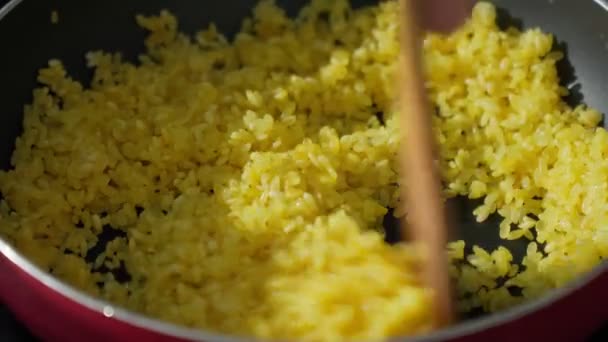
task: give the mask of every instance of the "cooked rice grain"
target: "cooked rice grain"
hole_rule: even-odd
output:
[[[68,76],[59,61],[53,61],[38,74],[42,87],[35,90],[33,103],[25,108],[24,132],[18,139],[12,161],[14,170],[0,173],[0,189],[5,199],[0,207],[0,232],[37,264],[83,290],[139,312],[176,323],[229,334],[310,340],[374,339],[429,330],[431,294],[417,280],[417,254],[404,244],[390,246],[383,242],[381,222],[388,209],[398,207],[397,163],[398,129],[392,107],[395,64],[398,54],[396,2],[384,2],[376,7],[352,10],[346,1],[313,1],[294,22],[270,1],[262,1],[231,43],[212,26],[191,38],[179,33],[176,19],[165,11],[154,17],[137,16],[137,23],[150,31],[146,44],[148,51],[136,65],[123,61],[117,53],[89,52],[87,62],[96,72],[88,88]],[[480,2],[467,26],[449,36],[428,35],[424,45],[431,97],[440,112],[433,118],[441,148],[441,162],[446,196],[462,195],[485,200],[475,213],[480,222],[496,211],[504,218],[499,233],[503,239],[530,239],[530,244],[521,269],[504,246],[490,252],[474,246],[472,255],[466,255],[464,241],[450,243],[451,272],[459,284],[460,307],[498,310],[538,296],[590,269],[608,254],[606,203],[608,133],[597,126],[601,115],[585,107],[570,108],[561,99],[568,91],[560,86],[555,66],[562,53],[551,51],[552,37],[538,30],[497,29],[494,6]],[[102,233],[116,236],[93,261],[89,254]],[[522,287],[523,297],[511,295],[510,287]]]

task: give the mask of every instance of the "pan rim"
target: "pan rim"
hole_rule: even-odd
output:
[[[7,3],[4,6],[0,7],[0,20],[1,20],[9,13],[19,4],[24,0],[12,0]]]
[[[150,317],[127,309],[87,294],[44,271],[19,252],[1,236],[0,238],[0,255],[2,255],[20,270],[49,289],[69,300],[103,316],[142,329],[158,333],[164,336],[196,341],[236,342],[255,341],[262,341],[256,338],[231,336],[225,334],[209,332],[204,330],[185,327]],[[518,320],[552,305],[583,288],[608,270],[608,262],[604,261],[590,271],[559,288],[552,290],[540,298],[512,307],[500,312],[460,323],[419,336],[406,336],[390,337],[388,341],[406,341],[417,342],[442,341],[471,335],[497,327],[503,324]]]
[[[0,235],[0,255],[4,257],[21,271],[57,294],[100,315],[137,328],[159,334],[166,337],[197,341],[235,342],[256,341],[262,341],[252,337],[239,337],[197,329],[189,328],[150,317],[127,309],[87,294],[43,270],[18,251],[4,238]],[[402,341],[423,342],[448,340],[473,335],[523,318],[559,302],[568,296],[580,290],[604,273],[608,271],[608,260],[605,260],[589,271],[561,287],[551,290],[540,298],[523,303],[496,313],[455,324],[446,328],[433,331],[427,334],[413,337],[409,336],[391,337],[389,341]],[[4,18],[24,0],[11,0],[0,8],[0,21]],[[608,11],[608,0],[593,0],[596,4]]]

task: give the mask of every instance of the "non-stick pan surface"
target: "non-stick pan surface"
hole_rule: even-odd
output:
[[[167,8],[179,17],[181,30],[190,34],[214,21],[221,31],[231,36],[239,29],[242,20],[257,1],[251,0],[198,1],[194,0],[128,0],[85,1],[75,0],[23,0],[10,2],[14,9],[0,12],[0,168],[7,170],[15,139],[21,132],[23,105],[31,101],[31,91],[36,85],[36,73],[39,68],[45,66],[50,58],[61,59],[72,76],[86,83],[91,75],[84,62],[84,53],[94,50],[118,51],[132,61],[143,51],[144,32],[134,24],[134,13],[153,14]],[[502,26],[538,27],[555,34],[560,49],[568,56],[558,67],[563,84],[573,91],[567,100],[572,104],[584,103],[608,113],[608,25],[608,5],[600,0],[495,0],[499,8],[499,21]],[[525,252],[527,241],[504,241],[498,238],[497,230],[498,218],[494,217],[482,224],[476,223],[471,213],[476,203],[456,198],[449,205],[457,211],[458,230],[453,237],[464,238],[469,246],[475,244],[488,248],[501,244],[507,245],[519,259]],[[562,290],[534,303],[502,313],[466,322],[434,338],[455,338],[509,322],[547,305],[573,291]],[[306,0],[278,0],[277,2],[291,14],[295,14]],[[602,277],[600,270],[578,282],[576,286],[584,286],[593,278]],[[60,15],[59,24],[51,25],[50,14],[55,9]],[[374,3],[376,1],[352,0],[353,5],[358,6]],[[23,262],[21,257],[11,252],[11,261]],[[27,265],[32,276],[39,277],[41,273]],[[57,286],[63,286],[53,280],[48,280]],[[67,295],[74,295],[70,290]]]

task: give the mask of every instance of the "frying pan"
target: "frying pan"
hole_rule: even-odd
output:
[[[86,83],[91,76],[84,63],[84,53],[91,50],[121,51],[131,61],[143,48],[144,32],[136,27],[133,16],[137,13],[152,14],[167,8],[180,18],[181,30],[191,33],[213,21],[221,31],[229,36],[238,30],[242,19],[249,14],[256,0],[226,0],[218,1],[176,0],[85,1],[77,0],[11,0],[0,9],[0,121],[0,167],[7,170],[15,139],[20,134],[22,119],[22,105],[31,101],[31,91],[36,85],[36,72],[51,58],[61,59],[72,76]],[[235,338],[181,327],[148,318],[86,295],[54,278],[34,265],[0,237],[0,301],[6,305],[39,337],[52,341],[174,341],[193,340],[216,341],[241,341]],[[396,338],[395,341],[518,341],[548,339],[555,341],[579,341],[608,319],[608,267],[601,265],[588,274],[538,300],[499,313],[470,318],[443,330],[412,339]],[[584,102],[604,112],[608,112],[608,47],[608,0],[495,0],[499,9],[499,24],[541,28],[556,35],[560,49],[566,52],[567,59],[558,66],[562,81],[573,92],[566,100],[573,104]],[[497,219],[491,219],[483,224],[492,227],[479,227],[470,213],[476,204],[457,198],[448,204],[459,213],[457,235],[471,244],[492,248],[501,243],[506,244],[515,254],[524,255],[525,241],[500,241],[497,232]],[[304,0],[278,0],[278,4],[294,15]],[[50,12],[56,9],[60,15],[59,25],[50,24]],[[370,4],[375,1],[352,0],[354,6]],[[386,221],[389,228],[396,223]]]

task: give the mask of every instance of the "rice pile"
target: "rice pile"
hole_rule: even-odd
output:
[[[229,42],[212,26],[191,38],[179,33],[176,18],[166,12],[154,17],[137,17],[138,24],[150,31],[146,53],[136,65],[123,61],[119,55],[94,51],[86,57],[96,76],[87,88],[69,77],[59,61],[53,61],[38,74],[42,87],[35,90],[33,103],[25,107],[24,132],[17,140],[12,170],[0,173],[1,206],[0,233],[40,266],[82,290],[150,316],[188,326],[234,335],[311,340],[374,339],[429,331],[432,294],[419,283],[417,253],[407,244],[387,245],[383,240],[382,220],[389,208],[398,208],[397,160],[399,130],[392,106],[394,95],[393,78],[398,54],[396,1],[354,11],[345,0],[329,1],[315,0],[293,21],[271,2],[262,0],[233,42]],[[570,108],[561,99],[568,91],[559,85],[555,65],[562,53],[551,51],[552,37],[539,31],[498,30],[493,5],[480,2],[467,26],[450,36],[427,35],[425,45],[429,92],[438,110],[435,121],[446,195],[485,199],[475,213],[481,222],[496,211],[504,218],[499,231],[501,238],[531,240],[522,265],[517,265],[506,247],[490,252],[477,247],[467,256],[463,240],[448,245],[463,311],[478,306],[491,312],[541,295],[595,266],[608,252],[607,222],[608,134],[597,126],[601,114],[585,107]],[[104,247],[98,234],[114,237]]]

